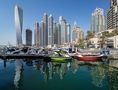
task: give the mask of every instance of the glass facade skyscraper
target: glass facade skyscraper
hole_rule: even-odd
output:
[[[20,7],[16,5],[15,8],[15,21],[16,35],[16,45],[18,46],[22,46],[22,34],[23,20],[23,11]]]
[[[92,14],[91,25],[91,30],[92,32],[97,33],[105,30],[105,21],[104,12],[102,8],[96,8]]]
[[[32,31],[30,29],[26,29],[26,46],[32,46]]]
[[[40,44],[39,37],[39,23],[37,21],[35,24],[35,30],[34,35],[35,33],[34,37],[34,41],[36,42],[34,42],[36,47],[39,47],[39,42]]]
[[[67,30],[66,25],[66,19],[65,21],[64,17],[60,16],[59,19],[60,28],[61,32],[61,45],[64,45],[66,43],[67,39],[67,32],[66,34]]]
[[[72,39],[73,43],[79,43],[81,42],[79,41],[84,39],[84,34],[80,27],[77,26],[76,22],[74,22],[74,24],[72,34]]]
[[[43,37],[44,33],[44,22],[42,20],[40,23],[40,46],[43,47],[44,45],[44,35]]]
[[[26,29],[26,45],[28,46],[32,46],[32,40],[32,36],[34,36],[33,44],[34,44],[33,46],[37,47],[41,47],[40,46],[45,48],[45,47],[49,46],[49,47],[51,46],[52,47],[56,45],[58,47],[70,45],[72,42],[72,35],[76,37],[75,38],[74,40],[76,39],[77,35],[78,35],[80,34],[76,34],[77,32],[77,30],[75,31],[75,35],[71,33],[74,33],[71,29],[71,25],[67,23],[66,19],[62,16],[59,17],[59,21],[57,22],[55,22],[53,17],[50,13],[50,16],[46,15],[48,14],[46,13],[45,12],[42,18],[42,22],[41,20],[40,25],[37,21],[35,24],[34,30],[33,32],[29,29]],[[15,8],[15,19],[16,35],[16,40],[17,40],[16,42],[17,46],[21,46],[23,45],[22,40],[22,35],[23,19],[23,11],[20,7],[16,5]],[[34,31],[34,34],[31,33],[33,33]]]
[[[53,16],[51,14],[48,18],[48,45],[54,45],[54,41],[53,38],[54,40],[53,27]]]
[[[67,24],[67,43],[70,43],[72,41],[72,37],[71,26],[70,24]]]
[[[44,26],[43,31],[43,38],[44,46],[45,48],[48,44],[48,16],[45,12],[44,14],[43,19]]]

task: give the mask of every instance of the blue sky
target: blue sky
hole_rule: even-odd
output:
[[[42,17],[45,11],[48,15],[51,14],[54,16],[56,22],[57,21],[59,16],[64,16],[68,23],[70,23],[72,26],[74,22],[76,19],[77,24],[86,32],[90,27],[91,14],[96,7],[99,8],[103,8],[105,12],[105,16],[107,12],[109,7],[109,0],[0,0],[0,45],[3,44],[7,44],[9,41],[11,44],[15,44],[16,40],[16,34],[14,22],[14,8],[16,4],[20,6],[23,10],[23,43],[25,43],[25,30],[28,28],[32,29],[34,32],[34,24],[36,21],[40,22]]]

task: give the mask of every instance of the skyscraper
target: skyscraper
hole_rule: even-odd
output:
[[[32,46],[32,31],[30,29],[26,29],[26,46]]]
[[[53,31],[54,39],[53,37],[54,41],[54,45],[55,43],[57,46],[58,42],[58,30],[56,26],[58,24],[55,22],[53,22]]]
[[[41,21],[40,26],[40,46],[44,47],[44,35],[43,37],[44,33],[44,23],[45,22]]]
[[[91,25],[91,31],[95,33],[97,33],[101,31],[104,31],[105,29],[105,21],[104,12],[102,8],[96,8],[92,14]]]
[[[54,45],[54,40],[53,27],[53,16],[51,14],[48,18],[48,45],[52,45],[50,46]]]
[[[72,38],[71,25],[70,24],[67,24],[67,43],[71,43],[72,42]]]
[[[57,44],[60,45],[61,45],[61,27],[59,23],[57,23],[56,26],[56,30],[58,38],[57,39]]]
[[[118,0],[110,0],[110,7],[118,5]]]
[[[74,22],[74,25],[72,33],[72,38],[74,43],[77,43],[84,39],[84,34],[80,27],[77,26],[76,22]]]
[[[72,41],[76,41],[77,33],[76,35],[77,24],[75,20],[72,32]]]
[[[45,48],[48,44],[48,16],[45,12],[44,14],[43,19],[44,26],[43,31],[43,38],[44,46]]]
[[[114,29],[118,27],[118,0],[110,0],[110,7],[107,14],[107,29]]]
[[[65,21],[64,17],[60,16],[59,19],[60,28],[61,32],[61,45],[64,45],[67,41],[67,33],[66,20]]]
[[[23,11],[20,7],[16,5],[15,8],[15,21],[16,35],[16,45],[18,46],[22,46],[22,34],[23,20]]]
[[[60,29],[61,31],[60,26],[60,24],[59,23],[55,23],[54,21],[53,25],[53,29],[54,39],[53,38],[54,42],[54,45],[55,43],[58,47],[61,43],[61,40],[60,42],[61,38],[61,34]]]
[[[35,30],[34,35],[35,33],[34,38],[34,42],[36,47],[39,47],[39,42],[40,44],[39,37],[39,23],[37,21],[35,24]]]

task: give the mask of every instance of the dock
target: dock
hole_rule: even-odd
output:
[[[17,55],[11,54],[6,55],[8,54],[4,55],[0,55],[0,58],[3,59],[22,59],[26,58],[33,59],[50,59],[50,57],[43,55],[24,55],[26,54],[21,55],[15,54]]]

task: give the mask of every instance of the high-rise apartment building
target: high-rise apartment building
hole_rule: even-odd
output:
[[[48,16],[45,12],[42,19],[42,22],[41,20],[40,25],[37,21],[35,24],[34,37],[34,45],[37,47],[41,46],[42,47],[53,46],[57,45],[56,46],[60,47],[60,45],[66,45],[72,42],[72,36],[71,25],[69,24],[67,24],[66,19],[65,21],[64,17],[60,16],[59,19],[59,23],[54,22],[53,16],[52,15]],[[31,30],[27,29],[26,32],[26,44],[27,46],[31,46],[32,44],[32,34]],[[76,34],[76,36],[78,35],[80,34]],[[74,32],[77,33],[77,32],[78,31]],[[77,27],[76,28],[77,30]]]
[[[118,5],[118,0],[110,0],[110,7]]]
[[[73,43],[76,43],[81,42],[79,41],[84,39],[84,34],[80,27],[78,27],[76,22],[74,22],[73,30],[72,33],[72,37]]]
[[[58,43],[58,32],[57,23],[55,22],[53,22],[53,30],[54,40],[54,44],[57,45]]]
[[[44,33],[44,23],[45,22],[41,21],[40,26],[40,46],[43,47],[44,45],[44,35],[43,37]]]
[[[16,5],[15,8],[15,21],[16,35],[16,45],[18,46],[22,46],[22,34],[23,20],[23,11],[20,7]]]
[[[40,42],[39,39],[39,23],[37,22],[36,21],[35,25],[34,38],[34,43],[36,47],[39,47]]]
[[[54,38],[54,44],[58,46],[59,45],[61,45],[61,40],[60,42],[61,38],[61,33],[60,24],[58,23],[53,23],[53,27],[54,31],[53,30]]]
[[[26,46],[32,46],[32,31],[30,29],[26,29]]]
[[[76,33],[77,24],[75,20],[72,32],[72,41],[76,41],[77,34]]]
[[[91,23],[91,31],[95,33],[97,33],[105,30],[105,21],[104,12],[102,8],[96,8],[92,14]]]
[[[44,28],[43,26],[43,38],[44,46],[45,48],[48,44],[48,16],[45,12],[44,14],[43,19]]]
[[[63,44],[67,43],[67,33],[66,20],[65,21],[64,17],[60,16],[59,19],[60,28],[61,32],[61,45],[65,45]]]
[[[50,46],[54,45],[54,40],[53,27],[53,16],[51,14],[48,18],[48,45],[52,45]]]
[[[71,25],[70,24],[67,24],[67,43],[71,43],[72,42],[72,38]]]
[[[118,0],[110,0],[110,7],[107,14],[107,29],[114,29],[118,27]]]

